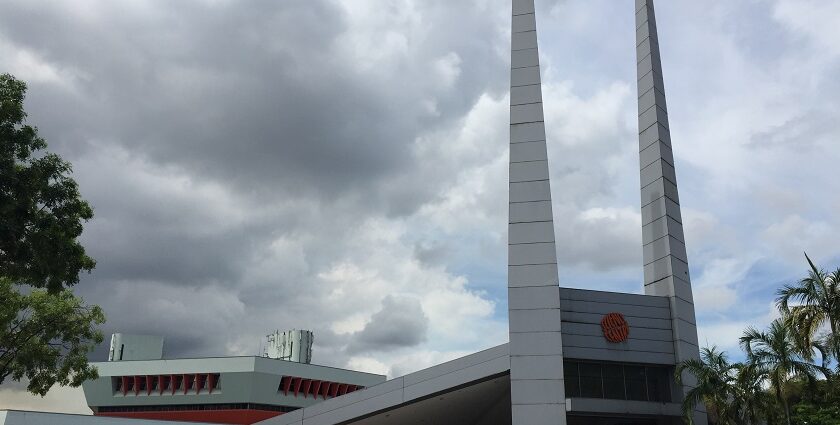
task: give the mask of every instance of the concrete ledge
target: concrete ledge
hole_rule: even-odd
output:
[[[257,423],[263,425],[327,425],[338,424],[421,400],[438,393],[508,372],[510,368],[509,345],[505,344],[460,358],[370,387],[347,395],[338,397]]]
[[[4,410],[0,412],[0,425],[133,425],[211,425],[203,422],[191,422],[147,420],[110,417],[85,415],[9,410]]]
[[[576,413],[620,414],[647,415],[669,416],[678,417],[682,415],[680,403],[664,403],[624,400],[597,399],[581,398],[571,398],[566,400],[566,404],[567,412]]]

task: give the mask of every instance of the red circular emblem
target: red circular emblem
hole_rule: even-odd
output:
[[[610,342],[617,343],[625,341],[629,335],[629,325],[621,313],[610,313],[605,315],[601,321],[601,325],[605,338]]]

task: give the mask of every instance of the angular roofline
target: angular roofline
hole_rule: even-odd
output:
[[[386,378],[386,375],[366,372],[349,369],[323,365],[306,363],[302,363],[286,360],[269,358],[258,356],[213,356],[211,357],[195,357],[173,358],[142,360],[128,360],[112,361],[92,362],[89,364],[99,367],[105,366],[107,368],[119,368],[121,364],[129,365],[161,363],[195,361],[216,361],[229,362],[235,360],[239,360],[254,359],[254,366],[253,371],[257,370],[256,363],[260,362],[268,363],[273,362],[282,362],[281,364],[285,366],[289,365],[293,367],[316,368],[328,369]]]
[[[340,423],[365,417],[403,405],[425,399],[432,395],[450,390],[471,383],[509,372],[510,366],[509,344],[504,344],[487,349],[412,373],[342,396],[331,399],[260,422],[254,425],[299,425],[316,417],[329,418],[329,423]]]

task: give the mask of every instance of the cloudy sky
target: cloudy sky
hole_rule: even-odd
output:
[[[502,0],[313,0],[236,2],[231,0],[87,1],[0,0],[0,72],[12,73],[30,84],[25,108],[53,150],[72,162],[83,194],[96,210],[82,239],[99,266],[75,288],[86,301],[103,306],[109,319],[103,330],[166,335],[166,356],[255,355],[265,334],[274,329],[303,328],[316,332],[314,362],[396,376],[507,341],[506,258],[509,1]],[[805,273],[804,250],[825,267],[840,267],[840,123],[840,2],[829,0],[658,1],[657,12],[670,119],[702,342],[734,350],[745,325],[763,326],[773,318],[773,290]],[[538,1],[544,92],[561,285],[641,293],[641,263],[633,2],[629,0]],[[44,399],[24,395],[16,385],[0,389],[0,407],[87,412],[80,390],[58,389]],[[93,360],[103,360],[106,350],[98,349]]]

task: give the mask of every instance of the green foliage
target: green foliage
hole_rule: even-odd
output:
[[[686,395],[682,405],[683,413],[689,424],[693,424],[693,412],[696,405],[702,401],[709,408],[717,412],[721,424],[729,425],[734,423],[734,414],[731,410],[730,398],[734,392],[735,368],[728,360],[725,353],[717,351],[716,347],[701,349],[700,358],[687,360],[678,366],[675,373],[675,377],[678,384],[682,384],[683,374],[688,372],[697,378],[697,386],[689,391]]]
[[[689,373],[697,378],[697,386],[687,393],[682,406],[684,418],[689,424],[693,424],[692,414],[696,405],[702,401],[709,411],[713,413],[719,425],[730,425],[750,423],[758,423],[772,402],[762,387],[762,378],[757,369],[748,364],[730,363],[725,353],[718,351],[716,347],[702,348],[699,360],[688,360],[678,365],[675,374],[677,383],[682,384],[684,373]]]
[[[801,402],[792,407],[792,423],[814,425],[840,425],[840,405],[821,406],[806,402]]]
[[[22,107],[27,85],[7,74],[0,76],[0,301],[0,385],[8,378],[15,381],[27,379],[29,392],[43,396],[54,384],[79,386],[83,381],[97,376],[96,370],[88,364],[87,355],[103,338],[97,327],[106,320],[99,306],[87,306],[68,289],[79,282],[79,272],[92,270],[95,264],[78,241],[83,229],[82,223],[93,217],[92,209],[80,196],[77,184],[70,176],[72,166],[55,154],[43,151],[48,147],[35,128],[25,123],[26,115]]]
[[[800,380],[796,386],[792,388],[792,422],[798,424],[821,425],[840,425],[840,387],[835,381],[822,380],[818,382],[814,386],[808,385]]]
[[[760,371],[750,363],[737,363],[735,367],[737,371],[732,400],[733,408],[737,416],[735,423],[742,424],[749,424],[760,423],[761,419],[767,416],[767,412],[772,409],[773,401],[772,397],[763,388],[764,378]]]
[[[25,124],[26,115],[23,108],[26,85],[6,73],[0,76],[0,275],[15,282],[48,289],[52,294],[78,283],[80,271],[89,271],[96,265],[76,239],[82,234],[82,223],[92,218],[93,212],[88,203],[81,199],[76,182],[70,177],[71,165],[55,154],[40,152],[46,148],[46,142],[39,137],[36,128]]]
[[[815,383],[822,369],[807,360],[814,358],[815,347],[801,347],[796,340],[796,334],[788,320],[778,319],[772,322],[768,330],[763,332],[750,327],[744,333],[740,340],[741,347],[746,353],[751,366],[768,381],[776,399],[784,409],[785,415],[790,424],[789,395],[786,390],[788,384],[792,378],[797,376],[805,379],[810,383]]]
[[[777,292],[777,304],[784,317],[795,331],[797,342],[800,346],[806,346],[818,343],[828,348],[830,354],[835,360],[840,358],[840,268],[830,273],[817,268],[806,253],[806,258],[809,265],[808,275],[795,284],[786,285]],[[822,335],[818,335],[819,330],[826,326],[830,331]]]
[[[0,316],[4,329],[0,336],[0,385],[9,377],[16,381],[26,378],[28,382],[28,390],[35,394],[44,395],[54,384],[78,386],[85,380],[98,377],[97,370],[88,364],[87,355],[95,345],[102,342],[103,336],[96,326],[104,323],[105,317],[99,306],[86,306],[67,289],[53,295],[45,290],[33,290],[29,295],[21,293],[8,279],[0,279],[0,296],[4,301],[0,306]]]
[[[682,362],[677,369],[677,379],[680,383],[683,373],[689,373],[697,377],[697,386],[688,392],[683,403],[683,409],[687,422],[691,423],[690,413],[696,404],[703,401],[718,424],[781,424],[840,425],[840,377],[825,366],[833,361],[840,371],[840,268],[830,273],[816,267],[806,254],[809,266],[808,275],[794,284],[786,285],[777,292],[777,305],[783,317],[774,321],[763,331],[749,327],[740,339],[740,344],[747,357],[747,363],[729,363],[725,354],[713,348],[702,348],[700,359]],[[819,356],[822,365],[814,364]]]

